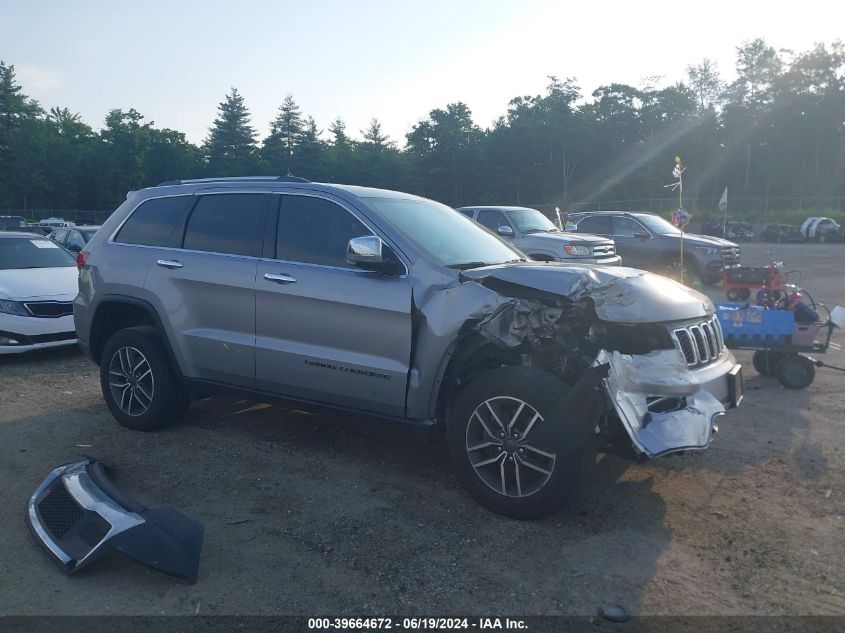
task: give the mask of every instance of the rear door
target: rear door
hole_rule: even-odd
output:
[[[274,235],[275,246],[269,256],[259,262],[256,279],[256,372],[259,389],[290,397],[321,402],[392,415],[404,415],[406,389],[411,353],[411,287],[408,275],[387,276],[357,268],[345,262],[349,239],[378,233],[349,205],[327,194],[313,195],[286,193],[275,196],[279,215]]]
[[[211,190],[199,192],[193,196],[178,249],[162,249],[150,266],[145,286],[172,330],[171,340],[183,365],[182,370],[188,377],[255,389],[255,276],[262,245],[270,195],[265,193],[239,193]]]

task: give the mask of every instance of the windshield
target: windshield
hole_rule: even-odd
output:
[[[443,266],[458,268],[468,268],[523,259],[521,254],[462,214],[440,203],[420,198],[365,198],[366,202],[371,206],[388,222],[400,231],[421,250]]]
[[[71,267],[75,266],[75,258],[66,251],[48,239],[32,237],[34,238],[0,238],[0,270],[40,268]]]
[[[559,231],[558,227],[544,215],[539,211],[532,209],[509,209],[507,212],[508,216],[522,233],[545,232],[554,232]]]
[[[664,219],[658,216],[650,215],[641,215],[637,216],[637,219],[653,232],[658,234],[669,235],[681,234],[680,230]]]

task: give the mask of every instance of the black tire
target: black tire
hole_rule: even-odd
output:
[[[761,376],[770,377],[777,375],[778,366],[785,355],[781,352],[758,350],[753,353],[752,363],[755,369]]]
[[[751,296],[751,290],[748,288],[742,288],[738,289],[738,294],[740,301],[747,301]]]
[[[739,301],[739,296],[738,289],[734,288],[732,288],[728,290],[726,294],[729,301],[733,301],[734,302]]]
[[[806,357],[796,354],[787,354],[779,364],[777,370],[777,378],[784,387],[791,389],[803,389],[810,385],[813,381],[815,376],[815,366],[813,362]]]
[[[562,425],[573,424],[558,407],[569,389],[567,385],[547,372],[527,367],[505,367],[487,372],[474,379],[457,395],[451,407],[446,433],[451,462],[461,483],[478,502],[494,512],[517,519],[532,519],[547,516],[559,510],[576,489],[595,460],[595,443],[592,438],[576,448],[567,447],[558,426],[551,424],[552,420]],[[503,429],[514,434],[504,437],[493,437],[485,428],[500,436],[502,426],[497,433],[495,419],[486,413],[487,402],[509,415],[520,407],[515,399],[528,405],[515,420],[512,428],[504,420]],[[471,447],[486,442],[500,441],[502,446],[489,446],[471,451]],[[542,416],[532,426],[527,418],[534,418],[531,408]],[[498,472],[505,472],[506,480],[504,486],[499,483]],[[486,467],[480,463],[494,458],[494,462]],[[486,419],[486,423],[476,415],[477,408]],[[551,460],[542,456],[537,449],[551,456]],[[536,466],[542,467],[545,473],[532,470]],[[519,434],[524,431],[528,432],[521,440]],[[494,490],[493,483],[504,491]],[[492,475],[485,481],[484,477],[488,472]],[[529,468],[524,460],[534,464]]]
[[[148,326],[123,329],[117,332],[106,342],[100,362],[100,379],[103,396],[110,411],[120,424],[133,430],[150,431],[171,426],[179,422],[190,404],[190,400],[180,382],[180,378],[172,366],[156,328]],[[125,375],[134,373],[125,369],[137,362],[142,367],[129,378]],[[118,392],[121,396],[118,403]]]

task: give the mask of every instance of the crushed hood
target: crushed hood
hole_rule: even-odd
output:
[[[711,316],[714,312],[714,305],[705,295],[663,276],[632,268],[579,265],[553,262],[538,263],[504,264],[467,270],[462,273],[462,279],[475,281],[506,296],[518,296],[524,293],[535,299],[538,294],[552,295],[576,302],[586,297],[592,298],[597,316],[604,321],[629,324],[644,323],[673,322]]]

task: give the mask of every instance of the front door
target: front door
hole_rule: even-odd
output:
[[[411,288],[408,276],[387,276],[357,268],[345,262],[349,239],[375,233],[353,211],[336,200],[313,195],[284,194],[275,196],[280,203],[275,255],[259,261],[256,279],[256,372],[259,389],[290,397],[321,402],[392,415],[403,415],[411,351]]]
[[[638,222],[634,219],[626,216],[612,216],[612,233],[610,237],[615,241],[617,253],[622,257],[622,265],[636,268],[649,269],[654,263],[657,257],[657,253],[650,242],[650,233]]]

